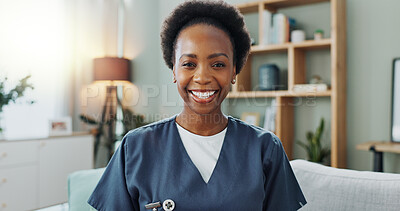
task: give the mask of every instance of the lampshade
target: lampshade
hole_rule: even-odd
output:
[[[112,57],[106,57],[102,58],[95,58],[94,61],[94,79],[95,81],[112,80],[110,81],[118,80],[129,81],[131,80],[130,75],[130,60],[124,58]]]

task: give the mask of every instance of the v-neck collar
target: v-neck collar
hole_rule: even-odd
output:
[[[234,153],[235,145],[235,141],[234,134],[232,130],[232,117],[228,116],[228,122],[227,129],[220,152],[215,166],[207,184],[202,177],[198,169],[193,162],[187,152],[184,146],[178,131],[176,124],[176,115],[173,119],[174,128],[176,135],[175,141],[179,149],[178,153],[180,153],[182,159],[189,171],[193,171],[197,172],[194,175],[196,176],[195,180],[201,180],[200,184],[205,188],[209,188],[226,189],[224,190],[230,189],[234,180],[238,173],[238,165],[232,162],[229,158],[235,157],[234,155],[230,155],[230,153]]]

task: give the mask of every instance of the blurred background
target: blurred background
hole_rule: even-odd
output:
[[[160,30],[163,20],[181,0],[0,0],[0,80],[8,79],[3,90],[10,90],[19,84],[21,79],[30,75],[28,81],[35,89],[26,88],[23,96],[3,107],[0,113],[0,123],[3,130],[2,138],[9,141],[46,139],[52,134],[51,121],[70,119],[71,134],[81,132],[89,134],[96,143],[96,136],[103,128],[98,123],[102,120],[104,105],[107,95],[107,83],[96,82],[94,62],[95,58],[117,57],[129,59],[129,74],[120,96],[125,108],[130,109],[131,115],[142,117],[130,129],[171,116],[181,111],[183,104],[172,81],[172,73],[163,62],[160,46]],[[355,145],[374,140],[390,141],[391,119],[392,60],[400,55],[400,29],[397,24],[400,19],[400,0],[346,0],[347,70],[347,168],[359,170],[372,170],[373,156],[368,152],[357,150]],[[306,131],[315,131],[322,117],[327,125],[321,141],[323,145],[330,145],[330,125],[331,119],[329,98],[317,98],[313,99],[299,98],[294,113],[294,140],[306,140]],[[330,1],[316,4],[283,9],[278,11],[296,19],[300,27],[305,31],[306,39],[312,39],[315,29],[323,29],[325,38],[330,38]],[[259,114],[259,126],[263,127],[266,108],[272,105],[271,99],[227,99],[222,106],[226,114],[240,118],[244,112],[255,112]],[[328,50],[318,50],[307,55],[308,69],[318,70],[323,79],[329,81],[330,54]],[[386,172],[400,173],[400,158],[398,154],[384,153],[384,164]],[[278,54],[265,58],[254,58],[256,68],[263,63],[273,60],[280,64],[281,69],[287,69],[286,56]],[[253,38],[257,39],[257,15],[245,15],[246,23]],[[293,158],[306,158],[307,154],[300,146],[293,145]],[[246,0],[225,0],[232,4],[251,2]],[[97,123],[88,125],[89,120],[82,120],[82,115]],[[107,159],[103,160],[97,167],[105,166]],[[123,4],[122,17],[119,8]],[[91,165],[96,166],[96,157]]]

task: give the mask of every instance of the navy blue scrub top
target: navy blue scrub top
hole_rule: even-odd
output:
[[[181,140],[177,129],[174,116],[156,123],[133,130],[125,136],[120,146],[114,154],[97,186],[89,199],[88,203],[97,210],[146,210],[145,205],[156,201],[161,203],[168,198],[175,202],[175,211],[202,210],[200,211],[223,210],[296,210],[305,205],[306,201],[292,170],[280,141],[274,134],[257,127],[249,125],[232,117],[228,117],[228,127],[218,161],[208,183],[205,183],[199,172],[187,153]],[[163,210],[162,206],[157,210]]]

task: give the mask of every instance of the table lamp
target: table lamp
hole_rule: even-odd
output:
[[[102,165],[106,164],[114,151],[114,146],[115,142],[121,139],[125,131],[123,122],[124,114],[124,110],[122,102],[123,96],[123,84],[130,83],[130,60],[125,58],[113,57],[106,57],[102,58],[94,58],[94,81],[99,82],[105,82],[106,86],[106,94],[105,101],[103,106],[101,120],[98,133],[96,136],[95,151],[95,155],[96,163]],[[103,156],[98,156],[101,150]],[[104,154],[108,154],[105,157]],[[105,148],[100,148],[105,146]]]

